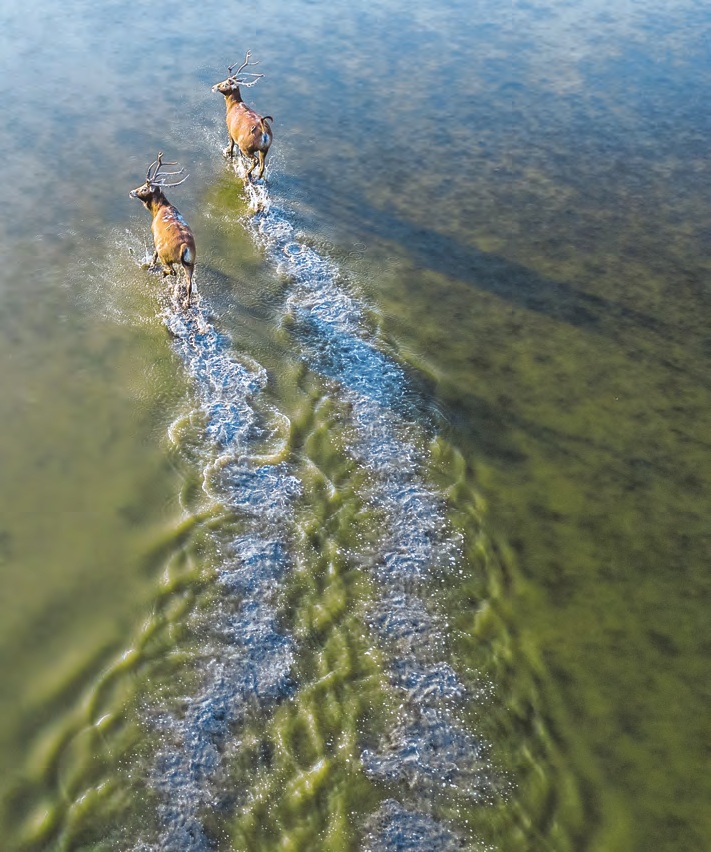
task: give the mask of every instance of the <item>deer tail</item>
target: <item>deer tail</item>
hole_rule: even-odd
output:
[[[188,244],[184,244],[181,249],[180,260],[183,265],[188,265],[192,266],[195,259],[195,255],[194,251]]]
[[[187,244],[183,244],[180,256],[186,279],[186,306],[190,306],[192,287],[192,281],[194,269],[195,253],[193,248]]]

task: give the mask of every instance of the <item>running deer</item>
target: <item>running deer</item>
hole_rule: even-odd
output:
[[[248,181],[255,167],[259,165],[258,178],[262,178],[265,166],[266,156],[272,141],[272,130],[268,123],[275,120],[270,116],[262,116],[245,104],[240,94],[240,86],[251,87],[264,75],[246,71],[241,78],[240,73],[250,65],[251,51],[247,51],[245,60],[235,73],[232,73],[236,63],[228,67],[228,78],[212,87],[212,91],[223,94],[226,102],[226,122],[229,135],[229,145],[224,150],[224,156],[232,159],[235,143],[244,158],[251,163],[244,179]],[[252,66],[259,64],[255,61]],[[255,78],[250,80],[245,77]]]
[[[156,160],[148,167],[145,184],[129,192],[129,196],[141,200],[152,216],[151,228],[154,242],[154,254],[150,265],[155,265],[158,260],[161,264],[163,276],[176,275],[175,264],[180,264],[185,271],[187,286],[187,295],[185,306],[189,308],[192,288],[192,280],[196,257],[196,249],[193,233],[182,215],[166,198],[163,189],[180,185],[187,179],[188,175],[178,181],[172,183],[166,182],[169,177],[180,175],[184,172],[184,168],[174,171],[165,171],[165,166],[174,166],[178,163],[162,163],[163,152],[159,152]]]

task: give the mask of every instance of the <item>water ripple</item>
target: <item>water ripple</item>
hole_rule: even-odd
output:
[[[163,319],[194,383],[203,421],[207,457],[203,472],[203,490],[213,501],[232,510],[240,521],[242,531],[228,542],[218,542],[226,557],[218,569],[217,585],[224,593],[208,616],[210,637],[203,649],[202,681],[196,694],[184,698],[180,707],[170,710],[153,708],[149,715],[162,740],[150,778],[160,800],[158,811],[161,828],[157,843],[141,840],[136,849],[160,849],[169,852],[198,852],[214,848],[201,822],[204,812],[219,805],[219,783],[224,751],[252,707],[264,708],[293,691],[294,641],[279,628],[274,600],[281,578],[291,565],[286,541],[293,500],[302,488],[284,463],[260,464],[256,452],[258,442],[269,433],[254,399],[266,385],[266,372],[258,363],[235,360],[229,339],[212,326],[198,296],[195,308],[186,314],[172,298],[164,307]]]
[[[419,809],[413,812],[389,800],[372,819],[367,849],[459,848],[463,839],[427,814],[435,798],[454,792],[465,799],[481,801],[491,796],[492,773],[484,745],[457,720],[455,705],[466,697],[466,689],[452,668],[442,660],[446,644],[439,620],[424,603],[425,583],[438,572],[457,563],[457,541],[448,533],[443,499],[424,484],[426,459],[407,400],[407,383],[401,367],[375,344],[364,323],[364,308],[341,284],[336,266],[299,240],[285,213],[260,188],[252,223],[255,235],[282,274],[292,281],[286,309],[292,316],[296,338],[311,369],[334,381],[336,391],[350,410],[348,454],[372,473],[362,497],[385,516],[385,531],[372,570],[381,592],[372,609],[369,621],[389,659],[390,684],[402,700],[398,721],[377,748],[362,751],[364,773],[381,782],[402,784]]]

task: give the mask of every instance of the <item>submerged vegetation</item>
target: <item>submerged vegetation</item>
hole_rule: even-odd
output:
[[[562,850],[703,849],[709,833],[706,706],[709,411],[707,308],[708,135],[702,101],[711,73],[706,47],[710,14],[699,4],[557,8],[542,2],[513,7],[448,0],[436,8],[390,0],[383,7],[268,2],[236,41],[214,3],[165,19],[141,4],[132,10],[45,1],[42,19],[6,11],[0,38],[15,84],[0,83],[10,204],[0,222],[9,257],[2,286],[0,409],[3,415],[0,553],[4,587],[0,717],[3,839],[8,849],[441,849]],[[192,308],[177,303],[162,279],[139,268],[152,254],[145,215],[131,206],[125,188],[164,145],[194,176],[181,190],[199,251]],[[250,45],[269,61],[269,76],[253,94],[278,120],[263,182],[246,183],[223,158],[225,115],[210,89],[223,60]],[[42,127],[29,94],[29,58],[40,41],[50,67]],[[42,187],[19,179],[32,172],[51,139],[54,169]],[[149,54],[128,37],[137,29],[154,34]]]

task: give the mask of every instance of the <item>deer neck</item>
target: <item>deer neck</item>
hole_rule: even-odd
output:
[[[155,216],[161,209],[170,205],[166,197],[160,189],[156,189],[156,190],[146,205],[153,216]]]
[[[231,105],[237,104],[244,103],[240,92],[239,87],[236,88],[226,96],[226,102],[228,111]]]

